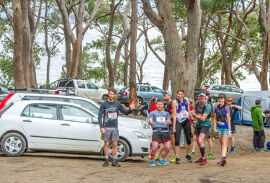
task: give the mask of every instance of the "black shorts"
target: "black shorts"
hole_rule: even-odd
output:
[[[153,132],[152,141],[161,142],[166,142],[170,141],[170,136],[168,132],[162,132],[156,131],[158,132]]]
[[[204,133],[206,137],[209,137],[210,131],[209,130],[209,126],[196,126],[195,133],[195,135],[199,136],[199,134]]]

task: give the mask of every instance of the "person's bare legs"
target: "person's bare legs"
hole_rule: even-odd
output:
[[[197,142],[197,138],[196,137],[198,136],[194,135],[193,137],[192,148],[192,152],[195,153]]]
[[[213,154],[213,143],[211,138],[207,138],[207,139],[209,146],[209,153],[212,154]]]
[[[205,157],[205,147],[204,142],[205,134],[204,133],[200,133],[198,137],[197,135],[197,141],[198,145],[200,148],[201,153],[203,160]]]
[[[161,160],[165,160],[166,157],[170,151],[170,146],[171,142],[169,141],[167,142],[165,142],[163,143],[164,151],[163,151]]]
[[[109,146],[110,142],[106,141],[104,143],[104,153],[105,157],[108,157],[109,155]]]
[[[174,135],[172,134],[170,134],[170,138],[171,136],[170,141],[173,147],[174,152],[174,156],[176,156],[175,149],[175,144]],[[164,150],[164,146],[165,145],[161,144],[158,152],[156,155],[158,157],[160,157],[162,153]]]
[[[155,156],[156,151],[158,148],[159,142],[153,141],[152,140],[152,144],[151,157],[151,161],[153,161]]]
[[[227,152],[228,140],[228,136],[227,135],[224,135],[222,136],[221,137],[222,140],[221,141],[222,143],[221,142],[222,150],[222,157],[226,157]]]

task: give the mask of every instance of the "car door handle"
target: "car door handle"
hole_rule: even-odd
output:
[[[69,126],[71,125],[67,123],[63,123],[60,125],[65,126]]]
[[[23,122],[33,122],[30,120],[23,120]]]

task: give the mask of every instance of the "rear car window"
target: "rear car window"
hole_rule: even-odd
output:
[[[57,119],[57,105],[53,104],[31,104],[26,107],[22,113],[22,116],[27,117],[35,118],[50,119]]]
[[[10,103],[9,103],[4,107],[0,110],[0,115],[2,115],[15,103],[12,102]]]
[[[143,92],[150,92],[150,87],[148,86],[140,86],[140,91]]]
[[[64,81],[59,81],[59,87],[70,87],[74,88],[73,81],[71,80],[62,80]]]

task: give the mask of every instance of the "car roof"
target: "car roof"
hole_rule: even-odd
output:
[[[237,86],[231,85],[227,85],[217,84],[213,84],[209,86],[226,86],[239,88]]]
[[[28,96],[34,96],[45,97],[49,97],[62,98],[77,99],[92,101],[90,102],[93,103],[97,104],[96,102],[88,98],[85,98],[77,96],[66,95],[52,94],[47,94],[31,93],[15,93],[17,94],[21,97]]]
[[[56,104],[65,105],[70,104],[72,105],[81,107],[80,105],[68,102],[57,101],[41,100],[24,100],[15,102],[17,104],[23,104],[27,105],[30,104],[34,103],[33,104],[37,103],[44,104]]]

